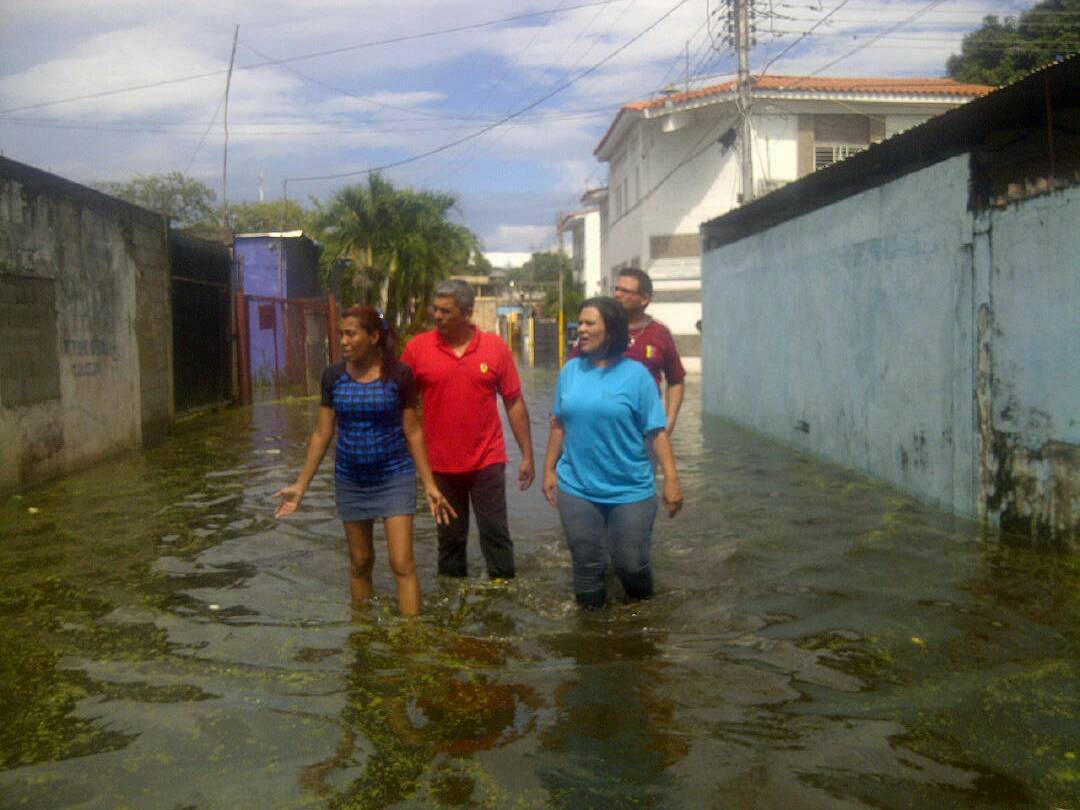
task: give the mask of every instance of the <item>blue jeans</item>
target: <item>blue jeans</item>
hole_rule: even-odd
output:
[[[632,599],[647,599],[653,594],[653,586],[650,562],[651,533],[657,510],[657,500],[655,495],[645,500],[626,504],[598,504],[561,491],[557,494],[560,517],[572,556],[574,592],[578,603],[587,608],[600,608],[605,600],[605,578],[609,556],[615,571],[628,597]]]

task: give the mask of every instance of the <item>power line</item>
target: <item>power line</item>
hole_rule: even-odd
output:
[[[983,8],[967,10],[951,7],[946,9],[936,9],[927,13],[956,14],[964,15],[981,20],[989,15],[999,19],[1012,19],[1019,22],[1018,17],[1003,16],[998,12]],[[1024,8],[1012,10],[1006,9],[1007,14],[1016,13],[1021,15],[1035,17],[1046,16],[1055,18],[1059,17],[1080,16],[1080,12],[1055,9],[1044,9]],[[779,7],[797,9],[807,9],[815,11],[823,11],[823,4],[819,3],[798,4],[794,3],[781,3]],[[879,6],[852,5],[848,7],[854,11],[865,11],[879,13],[891,13]],[[894,13],[903,13],[899,11]]]
[[[256,124],[242,125],[230,124],[230,133],[251,136],[280,136],[285,135],[308,136],[324,136],[330,134],[399,134],[432,133],[471,129],[471,125],[459,124],[427,127],[379,128],[361,126],[343,127],[330,125],[314,129],[294,129],[288,124],[281,124],[276,127],[266,128]],[[49,129],[130,134],[161,134],[181,136],[200,134],[200,130],[191,128],[143,127],[55,122],[45,122],[34,119],[7,119],[0,119],[0,126],[5,124],[37,129]],[[504,126],[511,127],[533,126],[540,123],[574,120],[585,120],[611,116],[609,111],[600,111],[593,113],[516,119]],[[216,119],[204,132],[208,133]]]
[[[932,0],[929,4],[900,21],[894,24],[881,33],[867,41],[858,45],[849,51],[827,63],[811,73],[801,78],[808,79],[827,69],[871,45],[884,36],[913,21],[930,10],[942,4],[946,0]]]
[[[770,60],[760,72],[759,77],[765,75],[770,67],[777,61],[789,52],[807,37],[812,34],[819,26],[825,24],[832,16],[846,5],[849,0],[842,0],[842,2],[832,10],[824,17],[781,52]]]
[[[714,145],[714,138],[719,132],[719,126],[706,129],[705,133],[691,147],[684,158],[677,164],[659,181],[644,194],[640,196],[635,203],[620,214],[618,218],[612,220],[610,224],[612,226],[633,212],[679,171],[682,167],[693,161]],[[697,148],[705,141],[707,141],[701,149]]]
[[[192,153],[187,163],[183,172],[186,175],[190,169],[197,155],[217,120],[217,116],[223,106],[225,99],[225,95],[223,94],[215,110],[210,122]]]
[[[327,175],[287,178],[285,182],[289,181],[300,182],[336,179],[374,173],[414,162],[445,151],[480,136],[489,131],[503,125],[545,102],[594,72],[613,59],[662,23],[690,0],[681,0],[647,27],[598,62],[529,104],[513,113],[464,137],[447,143],[429,151],[376,167]]]
[[[833,22],[850,25],[863,25],[869,23],[880,23],[889,21],[887,17],[877,15],[873,16],[858,17],[846,16],[842,18],[836,18]],[[939,20],[927,21],[926,26],[932,26],[936,29],[965,26],[965,30],[956,33],[964,34],[977,32],[979,28],[972,31],[966,27],[973,24],[965,21]],[[1023,28],[1028,29],[1058,31],[1062,29],[1063,23],[1059,22],[1041,22],[1024,24]],[[795,23],[808,22],[815,18],[795,17],[790,17],[786,20]],[[1076,20],[1070,23],[1075,25]]]
[[[272,60],[236,68],[236,70],[251,70],[380,46],[400,43],[484,28],[552,14],[554,10],[549,9],[543,11],[524,13],[503,18],[415,34],[406,35]],[[0,115],[87,100],[92,100],[125,93],[155,88],[224,75],[228,70],[221,69],[202,73],[86,94],[0,110]],[[626,0],[595,0],[587,3],[560,8],[562,12],[617,3]]]
[[[459,118],[465,121],[465,116],[456,116],[447,114],[431,113],[419,109],[400,106],[358,95],[352,92],[302,72],[292,66],[273,59],[247,43],[241,42],[243,46],[256,55],[265,60],[264,64],[270,64],[275,63],[302,79],[314,84],[373,106],[416,114],[431,118],[446,119],[452,119]]]
[[[1080,37],[1074,40],[1044,39],[1026,39],[1019,40],[1004,37],[1000,38],[981,38],[976,42],[968,43],[967,47],[1000,47],[1017,44],[1043,46],[1061,46],[1074,47],[1080,44]],[[879,39],[885,39],[894,41],[953,44],[959,44],[955,37],[936,37],[883,34],[875,35]],[[833,32],[829,33],[815,33],[815,37],[831,37],[849,39],[856,39],[865,34],[846,32]],[[785,31],[784,34],[796,34],[800,31]],[[930,47],[937,48],[944,47],[944,45],[934,45]]]
[[[192,130],[193,121],[168,121],[137,119],[106,119],[23,117],[0,116],[0,123],[8,122],[59,128],[103,129],[114,128],[118,131],[139,132],[180,132],[184,134],[196,134],[199,130]],[[538,113],[520,118],[521,123],[529,123],[566,118],[587,118],[606,114],[610,111],[619,109],[622,105],[606,105],[601,107],[571,108]],[[247,127],[285,127],[298,124],[323,124],[334,126],[351,122],[340,117],[324,118],[300,118],[262,119],[249,124],[230,124],[231,128],[241,130]],[[473,124],[451,124],[411,129],[381,128],[373,131],[381,132],[440,131],[444,129],[466,129],[475,125],[475,118],[468,118]],[[375,122],[383,125],[420,123],[432,123],[428,118],[380,118]],[[344,131],[365,131],[366,127],[343,127]]]
[[[502,82],[504,77],[519,66],[523,57],[532,47],[541,34],[552,21],[549,17],[534,33],[524,48],[515,54],[510,65],[498,74],[495,81],[484,96],[473,108],[476,113],[480,112],[491,98]],[[445,178],[473,163],[479,152],[482,143],[478,140],[470,145],[469,150],[464,156],[459,156],[458,166],[443,172]],[[602,9],[593,18],[586,27],[579,32],[571,44],[560,54],[560,59],[590,26]],[[532,82],[520,95],[523,97],[534,87]],[[422,186],[429,182],[430,174],[426,177],[422,178],[419,184]],[[623,10],[620,14],[624,13],[628,6],[624,6]],[[564,4],[560,1],[559,8]]]
[[[698,68],[706,61],[712,58],[712,39],[708,27],[711,12],[707,3],[705,20],[691,35],[688,42],[692,42],[703,30],[707,33],[695,48],[693,58],[697,60],[703,48],[707,47],[701,60],[697,61],[691,76],[691,81],[697,80]],[[655,90],[650,97],[655,97],[663,90],[672,71],[677,67],[683,56],[679,54],[669,67]],[[585,178],[584,185],[588,187],[588,183],[601,169],[604,164],[597,162],[593,169]],[[617,109],[621,110],[624,105],[618,105]]]

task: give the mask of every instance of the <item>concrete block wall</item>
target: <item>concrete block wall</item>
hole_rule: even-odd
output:
[[[968,161],[961,156],[936,165],[931,172],[913,174],[704,254],[703,391],[704,407],[788,443],[887,480],[927,500],[967,514],[974,510],[976,476],[973,442],[970,269],[965,269],[960,235],[971,230],[971,217],[966,208]]]
[[[161,216],[17,162],[0,159],[0,309],[0,424],[0,490],[10,491],[77,468],[124,449],[137,446],[172,423],[171,316],[166,223]]]
[[[144,441],[152,441],[164,435],[172,424],[174,399],[172,365],[173,339],[171,313],[171,284],[167,227],[162,222],[162,230],[146,226],[133,226],[134,244],[133,256],[136,272],[135,334],[139,351],[141,418],[141,428]]]
[[[989,517],[1008,531],[1037,538],[1068,538],[1080,546],[1080,226],[1080,188],[1074,187],[1015,203],[990,215],[988,235],[989,293],[990,301],[987,348],[990,373],[987,414],[985,466],[985,508]]]
[[[1080,277],[1075,268],[1080,249],[1080,190],[1071,188],[976,215],[970,211],[971,159],[961,154],[706,253],[703,258],[703,407],[792,445],[884,479],[926,501],[1031,537],[1080,541],[1080,334]]]

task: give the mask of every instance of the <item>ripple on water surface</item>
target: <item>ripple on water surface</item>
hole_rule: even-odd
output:
[[[300,466],[317,402],[270,403],[186,421],[167,442],[5,501],[0,509],[0,791],[4,807],[761,807],[1080,807],[1080,569],[1074,556],[984,540],[974,526],[938,513],[881,484],[805,457],[700,413],[693,380],[674,441],[688,502],[677,519],[658,518],[653,549],[659,595],[648,603],[626,604],[613,580],[609,607],[595,614],[580,614],[571,598],[569,560],[555,513],[537,492],[508,491],[520,576],[507,584],[482,580],[479,553],[471,543],[473,576],[464,581],[438,580],[431,519],[418,517],[415,546],[426,611],[418,622],[398,618],[385,554],[377,544],[376,600],[355,610],[347,604],[346,551],[333,509],[332,465],[325,462],[298,516],[275,524],[270,497]],[[555,374],[540,370],[524,372],[537,446],[543,448]]]

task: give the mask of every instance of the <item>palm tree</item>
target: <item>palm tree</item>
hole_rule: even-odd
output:
[[[335,194],[321,217],[324,268],[343,266],[343,304],[364,303],[382,307],[388,319],[409,333],[422,327],[438,282],[465,268],[472,254],[479,249],[479,241],[472,230],[447,218],[457,206],[456,196],[447,193],[395,188],[391,182],[376,173],[369,176],[367,184],[345,187]]]

